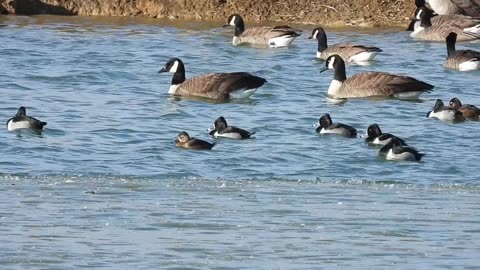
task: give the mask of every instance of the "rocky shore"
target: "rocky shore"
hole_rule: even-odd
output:
[[[97,16],[145,16],[159,18],[205,20],[224,20],[233,13],[239,13],[248,21],[280,21],[285,22],[334,26],[347,25],[351,26],[374,27],[404,25],[408,23],[408,17],[412,15],[414,8],[414,0],[353,0],[349,1],[339,0],[277,0],[273,1],[249,0],[0,0],[0,14],[36,15],[41,14],[66,15]]]

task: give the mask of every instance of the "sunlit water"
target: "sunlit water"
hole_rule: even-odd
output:
[[[480,249],[479,121],[452,124],[425,118],[437,97],[447,102],[455,95],[466,103],[480,105],[480,72],[452,72],[441,67],[447,51],[443,43],[413,42],[406,32],[396,29],[362,31],[355,29],[327,31],[330,43],[351,42],[378,46],[385,51],[369,66],[347,65],[347,76],[368,70],[407,74],[435,85],[434,91],[415,102],[359,99],[338,105],[327,102],[326,92],[333,75],[331,71],[319,73],[324,64],[315,59],[316,42],[306,39],[310,33],[307,28],[289,49],[269,49],[231,46],[232,30],[196,22],[168,23],[145,19],[41,17],[4,17],[0,18],[0,118],[6,122],[23,104],[27,113],[49,123],[43,133],[0,131],[0,231],[0,269],[72,269],[83,268],[144,269],[376,269],[478,269]],[[266,78],[268,82],[251,99],[219,104],[170,97],[167,93],[172,75],[157,73],[170,57],[179,57],[186,63],[187,77],[210,72],[247,71]],[[352,125],[363,134],[369,124],[378,123],[383,131],[396,134],[427,155],[421,163],[387,162],[378,157],[378,149],[367,146],[362,138],[350,139],[316,134],[312,125],[327,111],[335,121]],[[193,136],[209,140],[207,130],[218,116],[224,116],[230,124],[256,131],[255,139],[243,141],[220,140],[212,152],[194,152],[176,148],[172,142],[179,131],[185,130]],[[469,47],[480,51],[480,44],[457,44],[458,48]]]

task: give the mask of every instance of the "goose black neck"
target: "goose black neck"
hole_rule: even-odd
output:
[[[244,32],[245,28],[244,22],[242,18],[239,18],[238,22],[235,25],[235,36],[239,36]]]
[[[179,65],[176,72],[173,75],[171,84],[173,85],[177,85],[182,83],[186,80],[185,75],[185,69],[183,63],[179,63]]]
[[[449,56],[454,53],[456,49],[455,48],[456,39],[450,36],[449,36],[446,41],[447,47],[447,52],[448,56]]]
[[[432,26],[431,21],[431,17],[427,12],[429,11],[423,11],[426,13],[421,17],[420,24],[421,26],[425,28],[427,27],[431,27]]]
[[[318,51],[321,52],[322,52],[328,48],[327,41],[327,37],[325,33],[326,32],[321,32],[323,33],[318,33],[317,39],[318,41]]]
[[[338,81],[343,82],[346,80],[346,71],[345,62],[340,57],[334,61],[339,61],[335,64],[334,69],[334,79]]]

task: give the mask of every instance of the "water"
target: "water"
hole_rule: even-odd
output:
[[[318,73],[323,64],[314,58],[316,43],[308,39],[308,30],[288,49],[235,48],[230,45],[232,30],[194,22],[167,22],[140,18],[24,17],[1,16],[0,71],[0,118],[5,121],[14,115],[20,105],[27,106],[27,113],[49,123],[43,133],[0,131],[0,184],[0,242],[0,269],[75,269],[79,268],[150,269],[300,269],[384,269],[392,266],[398,269],[478,269],[480,249],[478,163],[478,122],[451,124],[424,118],[438,97],[447,102],[455,95],[466,103],[480,105],[478,72],[458,72],[446,70],[441,66],[446,53],[445,44],[414,42],[400,29],[360,30],[348,29],[327,31],[330,43],[350,41],[378,46],[385,50],[371,66],[347,65],[347,76],[367,70],[407,74],[435,85],[434,92],[415,102],[359,99],[335,106],[326,100],[326,92],[333,75],[331,71]],[[270,81],[248,100],[217,104],[170,97],[167,93],[171,75],[157,73],[171,56],[185,61],[188,77],[209,72],[250,71]],[[350,124],[364,134],[369,124],[378,123],[383,131],[396,134],[427,155],[421,163],[389,162],[379,159],[375,148],[367,147],[361,138],[353,139],[317,135],[311,125],[327,111],[335,121]],[[256,139],[244,141],[221,140],[211,152],[194,152],[176,148],[172,142],[178,132],[184,130],[197,137],[209,140],[206,130],[220,114],[231,124],[256,131]],[[457,44],[458,48],[468,47],[479,50],[479,44]]]

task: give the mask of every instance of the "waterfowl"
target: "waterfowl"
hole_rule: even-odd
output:
[[[383,133],[378,125],[379,124],[371,124],[367,129],[367,134],[368,136],[365,140],[367,143],[375,145],[385,145],[387,144],[394,138],[398,139],[403,145],[406,145],[405,141],[389,133]]]
[[[215,144],[216,143],[210,143],[206,141],[194,138],[191,138],[187,132],[183,131],[178,134],[178,135],[175,141],[177,147],[178,147],[195,150],[211,150]]]
[[[414,39],[430,41],[440,41],[444,42],[449,33],[453,32],[457,33],[457,41],[469,41],[476,40],[480,39],[480,24],[469,28],[459,28],[455,23],[449,24],[445,24],[434,26],[432,25],[431,20],[432,14],[427,9],[423,7],[419,9],[416,18],[417,21],[414,26],[414,31],[409,35]]]
[[[325,67],[320,72],[330,69],[334,69],[334,77],[328,89],[328,95],[337,98],[347,98],[370,97],[374,96],[385,97],[408,98],[416,98],[421,94],[425,92],[430,92],[434,86],[408,76],[404,76],[381,72],[364,72],[358,73],[348,78],[346,76],[345,61],[338,55],[332,55],[327,59]]]
[[[220,137],[235,139],[241,140],[242,139],[247,139],[251,137],[256,132],[250,132],[246,130],[236,127],[232,126],[228,126],[228,125],[224,117],[220,117],[215,120],[214,124],[214,128],[211,130],[209,134],[217,138]]]
[[[443,102],[441,99],[437,99],[433,108],[433,110],[428,112],[427,115],[428,118],[436,118],[443,121],[458,122],[464,121],[466,119],[462,116],[464,115],[459,111],[455,109],[446,106],[445,107]]]
[[[289,25],[270,27],[268,26],[252,27],[245,29],[244,19],[238,14],[234,14],[228,17],[227,24],[222,27],[235,26],[235,31],[232,43],[235,46],[245,43],[253,44],[258,45],[266,45],[270,47],[285,47],[291,45],[295,38],[301,35],[299,30],[294,29],[288,26]]]
[[[45,125],[47,125],[47,122],[44,122],[37,119],[33,117],[29,116],[26,115],[26,108],[22,106],[18,110],[18,111],[15,116],[9,119],[6,124],[7,125],[7,129],[10,131],[18,129],[33,129],[42,130]]]
[[[457,36],[456,32],[452,32],[446,37],[447,51],[448,55],[443,65],[444,67],[461,71],[467,71],[480,69],[480,52],[472,50],[455,50],[455,47]]]
[[[434,16],[433,11],[428,9],[424,9],[424,11],[430,12],[431,16],[431,22],[432,26],[449,25],[454,25],[462,29],[468,29],[477,34],[480,29],[478,26],[480,23],[480,18],[456,14],[442,15],[438,15]],[[406,31],[414,31],[414,26],[417,19],[412,19]],[[417,16],[421,6],[419,6],[414,13],[416,18]]]
[[[189,79],[185,79],[185,68],[183,62],[177,58],[171,58],[158,73],[167,72],[173,73],[173,76],[169,90],[169,94],[184,96],[195,96],[219,100],[226,100],[232,98],[245,98],[251,95],[267,81],[265,79],[245,72],[221,73],[212,73],[200,75]]]
[[[404,145],[399,139],[395,137],[396,138],[392,138],[390,142],[382,147],[379,151],[379,155],[384,157],[388,160],[411,161],[420,161],[424,154],[418,152],[415,148]]]
[[[461,112],[465,118],[476,120],[479,120],[480,114],[480,108],[477,107],[473,105],[467,104],[462,104],[458,98],[455,97],[451,99],[449,103],[449,107],[457,110]]]
[[[354,128],[350,126],[344,124],[338,123],[333,123],[331,118],[329,114],[327,113],[320,117],[320,118],[318,122],[316,132],[322,134],[337,134],[341,135],[345,137],[356,137],[357,135],[357,130]]]
[[[476,17],[480,16],[480,1],[476,0],[426,0],[430,7],[438,14],[464,14],[470,16]]]
[[[368,61],[373,60],[378,53],[383,51],[381,49],[376,47],[370,46],[358,45],[346,43],[342,44],[337,44],[330,46],[327,45],[327,35],[322,27],[318,27],[314,29],[313,28],[311,36],[307,39],[318,39],[318,47],[316,57],[325,60],[330,56],[336,54],[340,55],[345,62],[364,62]]]

